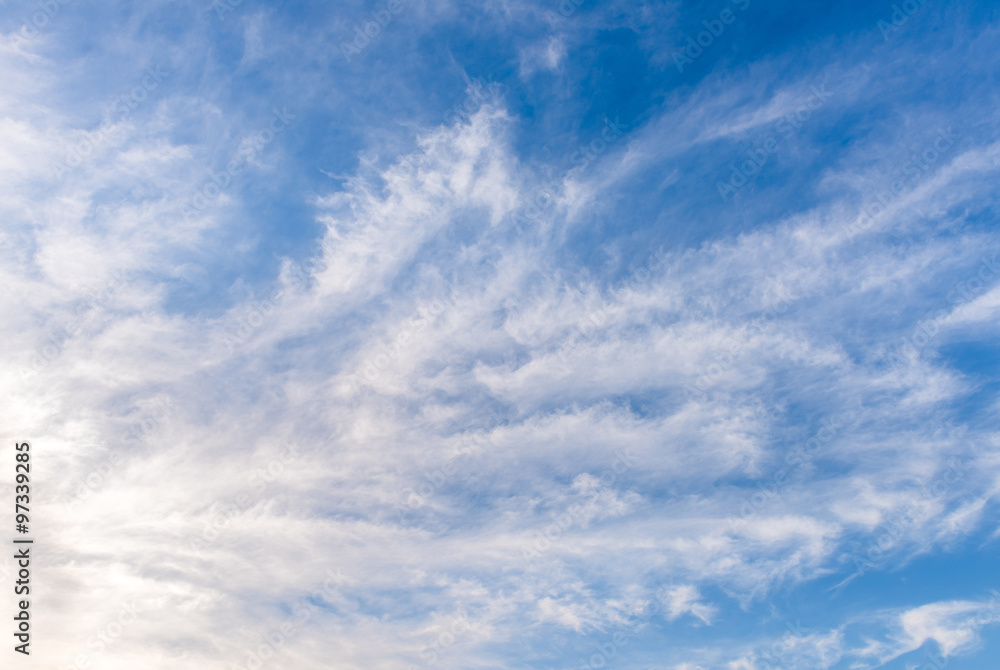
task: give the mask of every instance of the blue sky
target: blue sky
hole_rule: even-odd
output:
[[[5,435],[32,442],[36,467],[36,647],[24,667],[233,670],[262,668],[735,670],[993,668],[1000,643],[1000,527],[997,522],[1000,487],[1000,231],[998,225],[1000,12],[993,2],[803,3],[732,0],[709,2],[338,2],[44,0],[0,3],[0,167]]]

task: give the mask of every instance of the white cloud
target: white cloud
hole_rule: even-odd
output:
[[[935,642],[943,656],[950,657],[968,650],[979,641],[981,628],[1000,622],[1000,596],[994,592],[992,599],[980,601],[941,601],[885,616],[890,629],[888,641],[870,641],[866,647],[852,652],[863,657],[875,657],[878,663],[882,664],[923,647],[929,641]]]
[[[945,239],[925,240],[911,205],[946,212],[959,204],[993,201],[996,147],[958,152],[901,202],[883,228],[850,238],[856,199],[870,196],[868,158],[853,155],[827,169],[824,195],[810,211],[696,246],[629,255],[609,244],[585,267],[557,254],[583,218],[632,198],[629,180],[720,139],[752,132],[799,105],[806,82],[762,97],[746,81],[710,79],[677,109],[664,109],[593,166],[556,181],[557,198],[540,226],[517,233],[511,216],[534,196],[537,178],[516,156],[515,120],[500,103],[485,105],[466,122],[422,130],[413,153],[380,169],[367,163],[339,189],[312,199],[320,229],[302,282],[287,258],[272,281],[249,276],[208,298],[206,258],[239,258],[258,247],[233,217],[245,204],[234,187],[189,221],[178,208],[204,181],[216,154],[233,155],[259,123],[221,100],[165,88],[106,134],[90,158],[59,181],[50,166],[91,133],[111,93],[85,109],[50,94],[70,84],[74,73],[8,49],[0,59],[5,81],[0,128],[0,172],[12,187],[3,191],[3,337],[13,363],[0,372],[6,402],[0,416],[12,433],[35,436],[40,471],[55,473],[39,503],[51,589],[39,596],[52,642],[39,656],[53,667],[68,663],[125,602],[134,602],[138,620],[99,659],[108,667],[228,668],[304,607],[309,614],[275,663],[303,667],[336,656],[347,667],[407,667],[460,617],[469,624],[443,653],[464,667],[482,666],[496,647],[527,639],[539,629],[574,635],[610,630],[634,616],[651,580],[677,578],[658,626],[719,626],[724,614],[833,571],[850,548],[875,541],[888,521],[911,515],[897,542],[901,559],[962,541],[984,523],[985,501],[998,490],[994,435],[984,428],[947,435],[947,403],[961,399],[968,385],[934,353],[970,325],[989,324],[997,306],[993,287],[952,312],[937,338],[905,366],[888,367],[882,356],[935,306],[922,292],[975,260],[990,237],[956,227]],[[969,618],[985,611],[982,603],[955,600],[894,614],[892,639],[858,652],[867,659],[895,657],[934,639],[946,654],[959,653],[978,639]],[[810,439],[818,416],[841,419],[840,432],[735,529],[729,521],[786,465],[787,450]],[[777,640],[790,668],[829,667],[845,654],[841,628]],[[263,66],[280,31],[253,15],[240,24],[244,67]],[[553,37],[522,53],[522,75],[565,68],[567,42]],[[956,454],[969,458],[976,476],[930,500],[920,493]],[[526,563],[521,550],[568,513],[571,520],[536,561]],[[730,668],[753,670],[764,652],[735,643],[723,650]],[[277,144],[247,170],[277,180],[286,155]],[[687,647],[679,670],[725,667]],[[855,77],[838,105],[863,97],[866,78]],[[915,235],[905,255],[879,231]],[[345,576],[321,595],[331,569]]]
[[[669,619],[673,620],[685,614],[689,613],[709,626],[712,622],[712,618],[717,614],[717,608],[700,602],[701,598],[698,588],[689,585],[674,588],[667,593],[667,607]]]

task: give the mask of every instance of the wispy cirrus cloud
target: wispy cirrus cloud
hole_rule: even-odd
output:
[[[994,19],[939,7],[940,32],[883,42],[875,25],[843,14],[817,37],[808,21],[764,50],[746,30],[768,26],[748,9],[687,72],[678,73],[658,43],[674,8],[577,5],[547,22],[544,6],[408,4],[350,64],[337,41],[372,8],[295,10],[232,4],[220,17],[210,4],[121,2],[99,12],[64,3],[48,34],[16,42],[17,12],[6,16],[0,153],[4,296],[4,424],[36,446],[45,484],[36,521],[46,534],[46,580],[59,586],[37,596],[51,634],[36,662],[68,667],[83,652],[109,667],[244,668],[254,656],[271,666],[317,667],[333,657],[348,667],[538,667],[610,658],[624,667],[874,667],[934,643],[946,657],[977,650],[984,575],[972,572],[948,600],[920,591],[922,605],[901,605],[883,580],[929,557],[971,565],[994,516],[998,476],[992,381],[997,150],[994,89],[981,85],[998,37]],[[717,170],[765,139],[820,86],[834,92],[728,203],[717,198]],[[138,85],[154,62],[170,75],[127,115],[108,125],[109,101]],[[503,56],[484,72],[501,81],[486,96],[474,85],[487,45],[463,48],[441,35],[485,38]],[[122,602],[134,606],[135,620],[100,651],[89,643],[119,615]],[[97,132],[101,140],[79,165],[56,176],[51,167]],[[262,146],[260,132],[286,107],[296,117]],[[834,603],[800,627],[814,588]],[[940,129],[955,126],[955,141],[926,159]],[[272,661],[259,650],[291,625]],[[506,39],[537,19],[531,38]],[[961,485],[941,486],[958,462]],[[184,213],[198,192],[211,202]],[[94,44],[86,31],[116,37]]]

